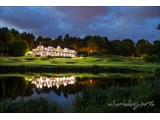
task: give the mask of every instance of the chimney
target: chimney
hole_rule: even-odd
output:
[[[41,40],[39,43],[39,46],[41,46]]]

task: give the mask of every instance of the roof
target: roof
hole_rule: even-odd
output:
[[[67,48],[70,50],[74,50],[74,49],[70,47],[63,44],[50,43],[46,43],[42,44],[44,47],[48,47],[48,46],[56,48],[57,48],[59,45],[62,49]]]

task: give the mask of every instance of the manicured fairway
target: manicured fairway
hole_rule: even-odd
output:
[[[82,57],[72,58],[56,58],[38,57],[32,57],[28,56],[22,57],[2,57],[1,55],[0,60],[0,65],[9,66],[17,66],[21,65],[28,66],[65,66],[84,66],[84,67],[96,65],[98,66],[113,67],[135,67],[140,70],[147,71],[153,71],[157,68],[160,68],[160,64],[154,63],[148,63],[144,62],[141,58],[130,57],[114,56],[103,56],[105,57],[99,56]]]

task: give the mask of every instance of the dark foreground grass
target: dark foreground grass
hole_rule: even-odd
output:
[[[160,112],[160,79],[157,78],[157,80],[147,80],[136,86],[128,87],[108,87],[104,89],[100,88],[90,87],[85,88],[81,94],[77,96],[76,97],[71,106],[70,109],[65,110],[65,109],[61,107],[56,103],[52,101],[50,101],[44,98],[32,98],[26,99],[22,98],[18,100],[14,101],[8,100],[1,100],[0,103],[0,112],[23,113],[47,113],[72,112],[81,113],[79,112],[86,113],[99,113],[103,112],[108,113],[106,112],[113,113],[117,112],[120,113],[132,113],[136,112],[140,113],[151,112],[151,113]]]
[[[140,113],[149,112],[160,112],[160,80],[156,80],[154,81],[145,81],[141,84],[137,86],[128,88],[116,87],[114,87],[103,90],[99,88],[95,88],[91,87],[88,88],[82,92],[81,96],[77,96],[73,104],[73,112],[89,112],[93,113],[98,112],[108,112],[112,113],[119,112],[125,113],[132,112],[130,113],[136,112]]]
[[[42,98],[32,98],[28,99],[20,98],[20,99],[15,101],[7,100],[1,100],[0,103],[0,112],[3,113],[53,113],[57,112],[55,113],[63,112],[62,110],[57,103],[53,102],[41,97]]]

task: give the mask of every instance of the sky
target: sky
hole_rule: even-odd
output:
[[[90,6],[84,7],[86,6],[78,7],[65,6],[57,7],[59,6],[50,7],[44,6],[40,7],[36,6],[14,7],[10,6],[8,7],[2,6],[0,9],[0,23],[1,27],[14,28],[21,32],[25,31],[33,34],[37,37],[40,35],[44,37],[50,37],[54,39],[60,35],[64,36],[65,34],[69,34],[70,36],[83,37],[87,35],[95,35],[106,36],[110,40],[120,39],[120,40],[124,39],[129,38],[135,41],[137,41],[142,38],[151,41],[151,42],[155,40],[160,40],[160,32],[156,28],[160,21],[160,7],[149,6],[149,7],[145,6],[143,7],[137,6],[133,7],[121,6]]]

